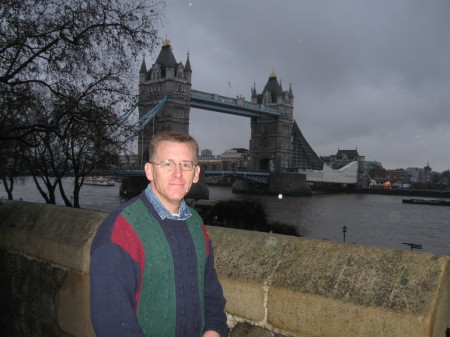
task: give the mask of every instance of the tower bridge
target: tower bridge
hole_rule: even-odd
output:
[[[246,101],[242,97],[232,98],[199,91],[192,89],[191,92],[191,107],[201,109],[225,113],[246,117],[252,117],[259,118],[265,115],[270,116],[277,117],[281,116],[278,110],[263,106],[265,105]]]
[[[167,96],[167,101],[154,116],[151,121],[139,136],[139,154],[141,158],[145,158],[149,141],[155,133],[165,130],[177,130],[189,134],[189,119],[191,107],[201,109],[236,115],[250,118],[251,130],[248,170],[256,172],[261,171],[279,173],[291,168],[322,170],[323,164],[301,133],[299,128],[293,117],[294,103],[294,96],[291,87],[284,91],[275,73],[270,74],[269,78],[262,92],[258,93],[255,86],[251,89],[251,101],[247,101],[241,97],[233,98],[198,90],[192,88],[192,70],[188,54],[185,64],[176,61],[171,48],[170,42],[166,39],[154,64],[148,68],[143,60],[139,74],[139,118],[143,117]]]
[[[283,180],[279,177],[289,171],[291,176],[287,181],[288,189],[309,189],[306,183],[308,174],[314,173],[317,177],[323,170],[324,164],[306,140],[293,116],[294,106],[294,96],[290,85],[288,90],[284,90],[275,73],[272,72],[262,92],[258,93],[255,84],[251,89],[251,101],[247,101],[241,97],[234,98],[192,89],[192,70],[188,54],[185,64],[176,61],[171,48],[170,41],[166,40],[154,64],[148,69],[144,59],[139,72],[139,118],[145,125],[139,133],[138,142],[138,154],[142,165],[148,158],[148,144],[153,135],[163,130],[177,130],[189,134],[189,123],[190,109],[195,108],[240,116],[250,118],[251,132],[247,170],[251,172],[277,175],[278,179],[270,178],[267,184],[271,185],[270,180],[283,184]],[[239,176],[245,190],[251,182],[248,176]],[[296,173],[297,177],[292,181],[292,172]]]

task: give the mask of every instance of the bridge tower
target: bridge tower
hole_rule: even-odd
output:
[[[163,97],[167,95],[167,101],[151,122],[147,124],[143,131],[139,134],[138,147],[138,154],[142,165],[148,158],[148,144],[153,135],[161,131],[168,130],[177,130],[185,133],[189,133],[189,124],[190,102],[192,72],[188,53],[185,65],[176,61],[171,48],[170,41],[166,39],[163,43],[162,48],[155,62],[151,68],[147,69],[144,59],[139,73],[139,119],[143,116],[156,105]]]
[[[279,173],[289,168],[293,167],[293,139],[292,135],[294,122],[293,115],[293,110],[294,96],[290,87],[288,91],[283,91],[281,84],[278,82],[276,74],[272,71],[261,95],[257,93],[255,86],[252,89],[252,102],[259,104],[278,110],[281,113],[279,117],[263,116],[258,118],[254,117],[251,120],[251,137],[249,149],[250,157],[248,170],[255,172],[262,171]]]

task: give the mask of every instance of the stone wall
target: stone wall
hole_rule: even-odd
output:
[[[226,309],[230,326],[230,337],[308,336],[313,337],[380,337],[444,337],[450,324],[450,258],[426,253],[387,249],[217,227],[208,227],[215,251],[217,269],[227,300]],[[23,336],[44,337],[94,336],[89,317],[89,248],[95,232],[105,213],[41,204],[10,201],[0,206],[0,298],[2,304],[0,316],[1,336]]]
[[[289,236],[233,230],[225,228],[215,228],[210,234],[215,246],[216,263],[228,302],[227,311],[235,322],[247,322],[265,329],[288,335],[305,336],[348,337],[389,336],[393,337],[434,336],[444,337],[450,324],[450,258],[437,256],[427,253],[388,249],[293,237]]]
[[[9,201],[0,206],[0,273],[1,277],[0,298],[1,308],[0,318],[1,336],[16,337],[63,337],[82,336],[95,337],[90,321],[89,304],[89,254],[90,244],[97,228],[104,217],[104,213],[36,203]]]

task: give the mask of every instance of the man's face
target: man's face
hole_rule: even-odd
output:
[[[153,163],[146,163],[145,168],[147,179],[151,181],[151,188],[160,201],[167,209],[173,213],[178,213],[178,209],[181,201],[189,191],[193,183],[197,183],[199,179],[200,167],[196,165],[194,170],[190,171],[185,171],[181,169],[179,165],[176,165],[173,171],[164,171],[164,167],[158,164],[167,160],[171,161],[176,164],[188,161],[196,163],[196,157],[191,145],[183,143],[164,141],[159,144],[153,157]]]

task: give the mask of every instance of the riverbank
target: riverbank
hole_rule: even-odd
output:
[[[412,189],[377,189],[365,188],[360,191],[360,193],[375,194],[389,195],[404,196],[419,196],[423,197],[444,198],[450,198],[450,190],[434,190]]]
[[[343,242],[343,226],[347,226],[346,241],[353,244],[377,246],[406,250],[411,248],[401,244],[405,242],[420,244],[423,252],[430,252],[434,254],[450,256],[450,220],[448,216],[449,208],[401,203],[403,198],[415,198],[417,197],[396,195],[389,191],[384,193],[391,195],[378,195],[374,193],[357,193],[350,191],[343,193],[332,193],[320,191],[314,191],[312,197],[298,197],[263,195],[249,195],[233,194],[231,188],[224,187],[209,186],[209,201],[248,200],[256,200],[262,203],[270,224],[278,223],[290,225],[304,237]],[[80,195],[82,208],[101,211],[108,213],[122,203],[119,193],[119,184],[109,187],[89,185],[83,186]],[[31,177],[24,177],[16,182],[14,192],[14,199],[41,203],[44,202]],[[73,178],[64,178],[64,185],[71,189]],[[5,197],[6,193],[0,184],[0,197]],[[57,194],[57,204],[64,205],[62,198]],[[428,200],[428,196],[422,195],[416,198]],[[437,199],[434,195],[430,199]]]

